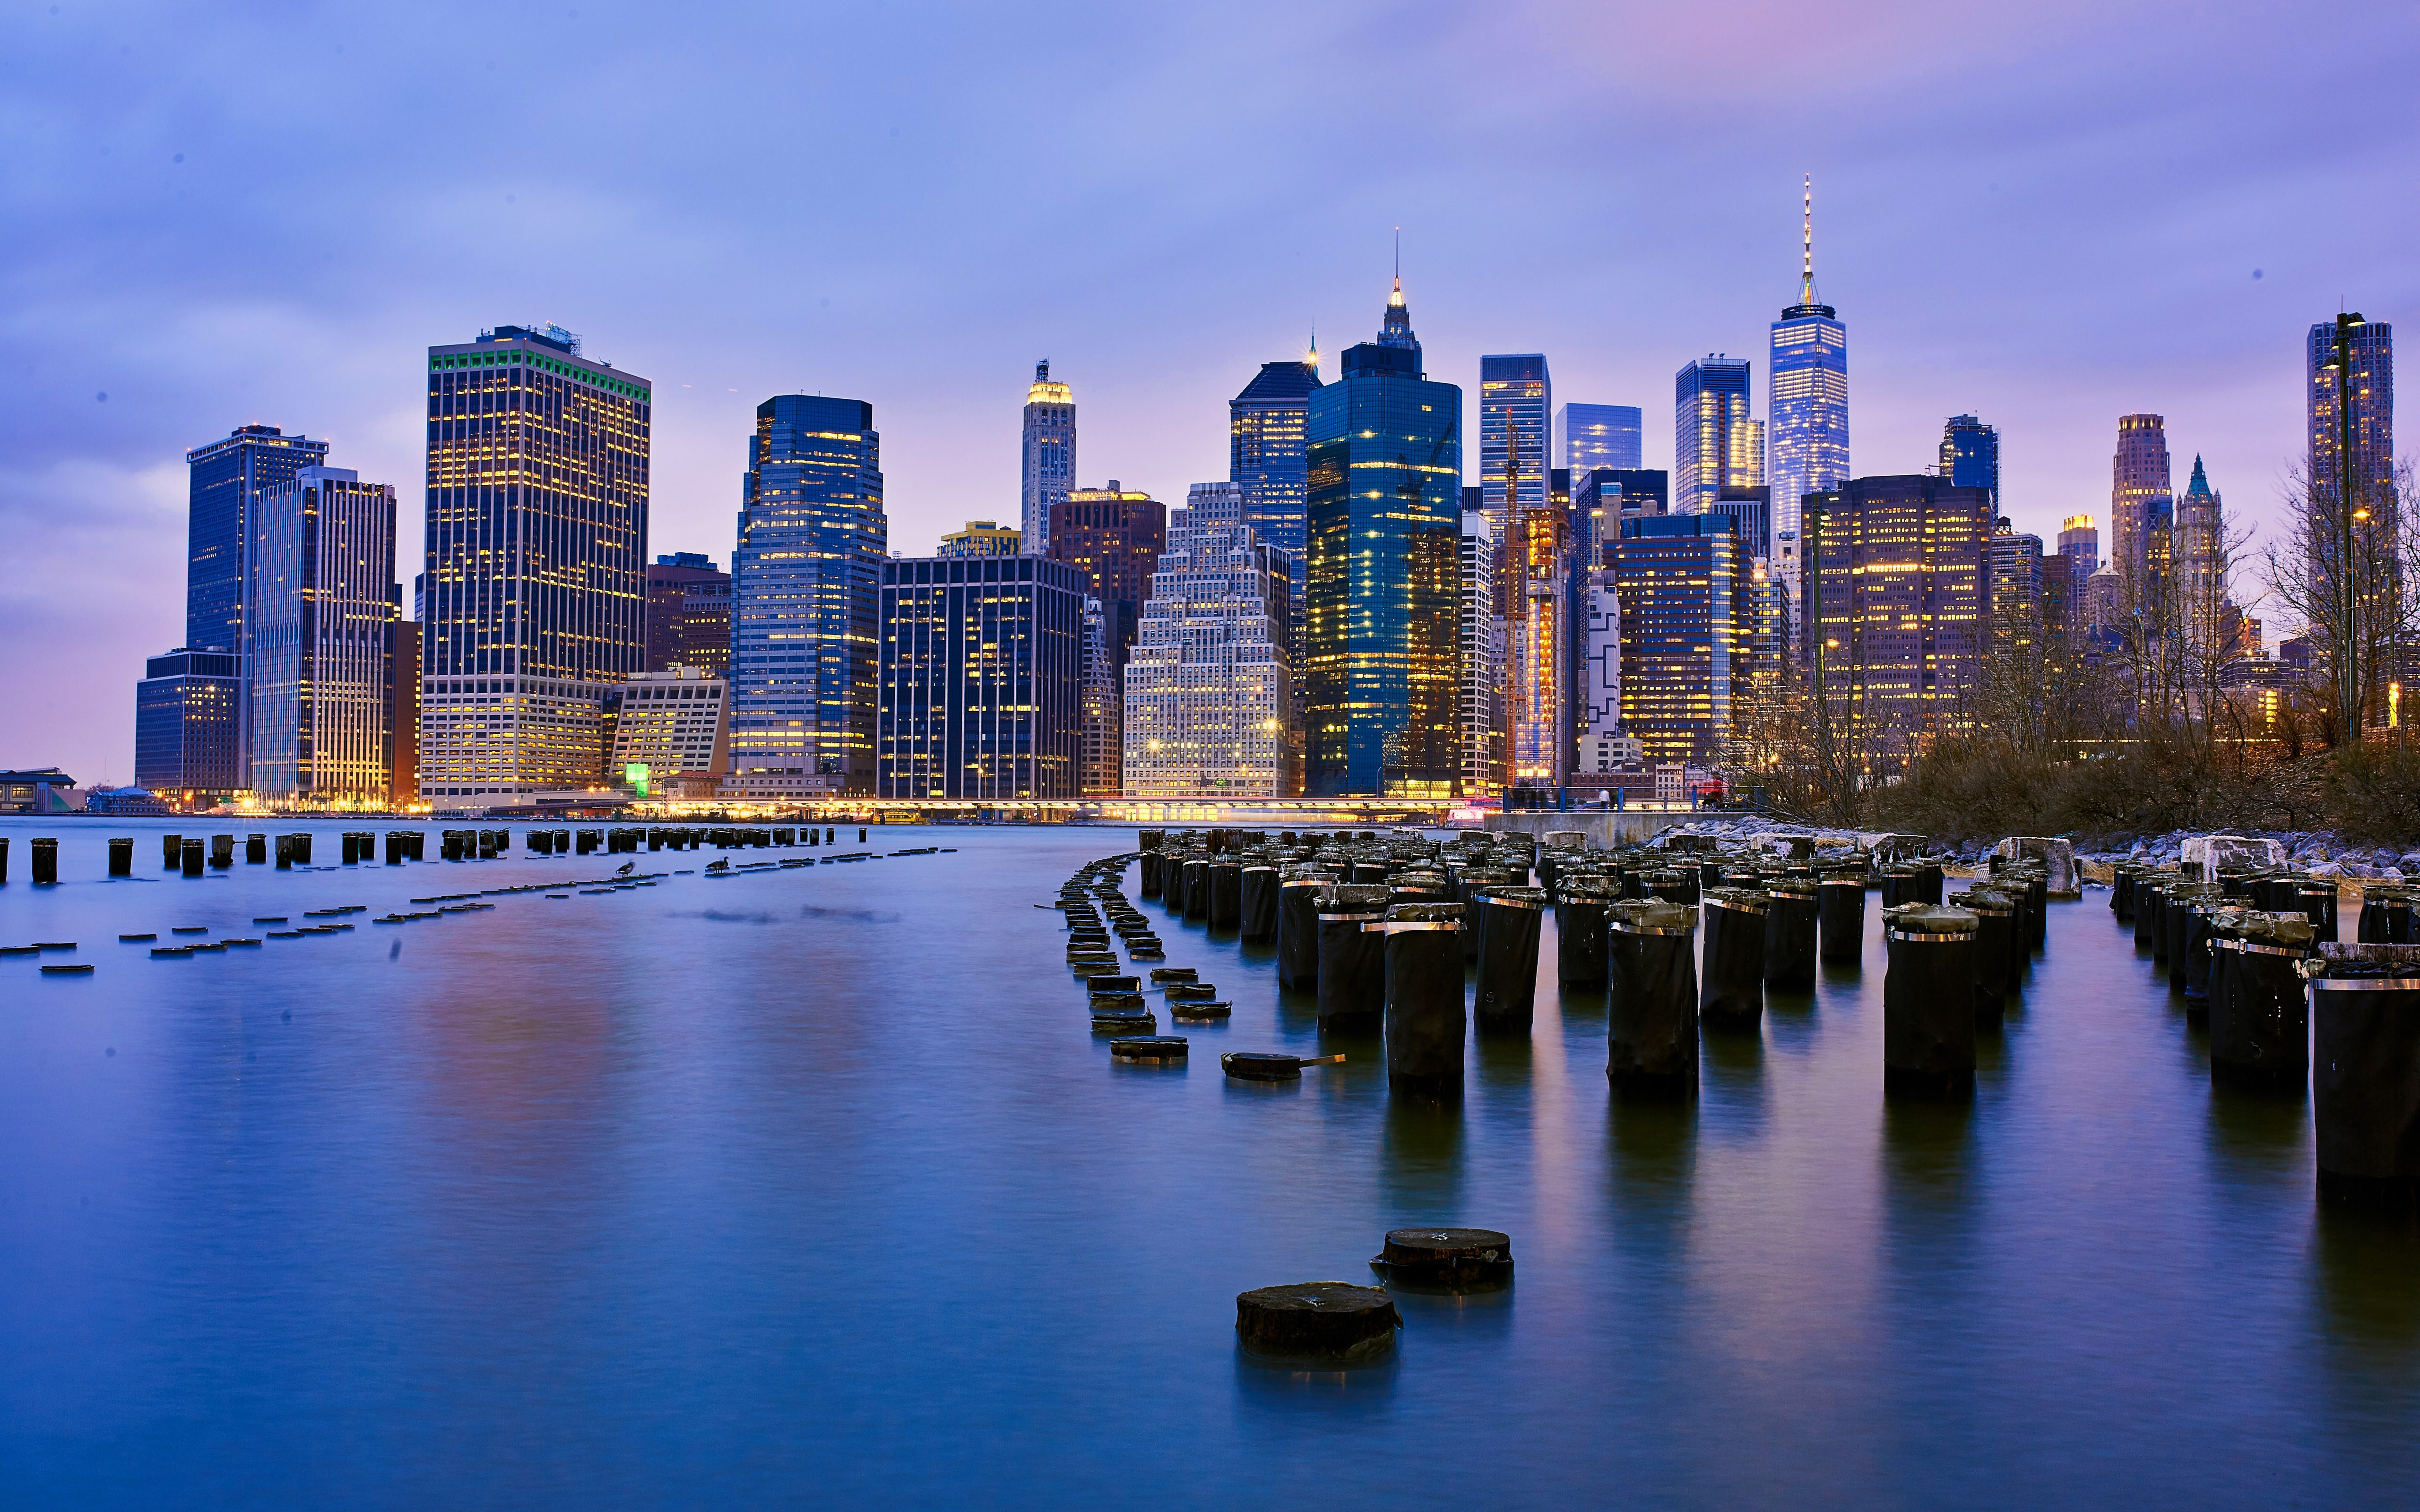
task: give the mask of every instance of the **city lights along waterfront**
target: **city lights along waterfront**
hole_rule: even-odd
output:
[[[1233,1005],[1228,1020],[1182,1024],[1190,1063],[1123,1063],[1088,1028],[1057,893],[1080,867],[1138,850],[1133,828],[834,826],[832,845],[535,856],[525,825],[492,862],[414,862],[342,865],[339,823],[311,821],[312,861],[163,870],[162,835],[219,832],[207,820],[9,821],[0,944],[68,946],[0,961],[0,1200],[10,1285],[0,1295],[0,1474],[18,1505],[533,1504],[1230,1505],[1280,1467],[1289,1491],[1318,1504],[2390,1504],[2420,1470],[2420,1321],[2402,1230],[2316,1201],[2311,1102],[2212,1085],[2207,1039],[2101,888],[2048,907],[2045,943],[1978,1054],[1971,1104],[1885,1095],[1883,918],[1869,906],[1861,960],[1823,964],[1809,992],[1771,991],[1755,1032],[1705,1035],[1694,1103],[1609,1096],[1605,994],[1558,988],[1556,915],[1545,913],[1530,1033],[1472,1040],[1458,1108],[1392,1095],[1377,1037],[1318,1032],[1314,995],[1279,990],[1274,953],[1143,895],[1138,866],[1112,872],[1166,952]],[[1401,1340],[1385,1365],[1346,1371],[1270,1367],[1237,1350],[1235,1297],[1273,1283],[1372,1280],[1384,1235],[1409,1226],[1486,1227],[1511,1235],[1517,1283],[1457,1298],[1396,1288]],[[1290,1083],[1221,1076],[1218,1051],[1345,1056]],[[29,886],[26,858],[39,837],[59,840],[56,886]],[[109,837],[133,840],[130,876],[110,879]]]

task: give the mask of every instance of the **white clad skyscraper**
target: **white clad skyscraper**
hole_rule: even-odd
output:
[[[1771,486],[1774,572],[1781,579],[1793,607],[1804,601],[1799,579],[1800,508],[1804,494],[1830,489],[1851,477],[1845,329],[1833,307],[1820,302],[1812,272],[1810,177],[1805,189],[1801,285],[1797,300],[1772,327],[1767,469]]]
[[[1050,507],[1066,501],[1076,476],[1076,411],[1070,386],[1050,378],[1048,361],[1038,362],[1023,411],[1021,467],[1021,547],[1026,555],[1047,555]]]

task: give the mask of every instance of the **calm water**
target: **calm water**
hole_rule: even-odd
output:
[[[2420,1240],[2315,1211],[2307,1104],[2211,1090],[2203,1043],[2095,893],[2052,913],[2051,940],[1966,1111],[1886,1106],[1881,1090],[1880,954],[1770,1011],[1761,1039],[1710,1043],[1695,1110],[1613,1105],[1604,1077],[1604,1005],[1553,993],[1551,918],[1534,1040],[1479,1051],[1459,1115],[1390,1107],[1376,1042],[1284,1089],[1227,1082],[1213,1051],[1314,1044],[1310,1003],[1279,1000],[1270,955],[1169,920],[1169,964],[1196,964],[1237,1004],[1228,1026],[1187,1026],[1199,1060],[1187,1071],[1117,1067],[1091,1035],[1048,898],[1078,863],[1130,846],[1132,830],[876,830],[880,850],[939,842],[960,851],[568,900],[513,897],[489,912],[159,963],[115,934],[192,922],[256,935],[252,917],[610,871],[603,856],[179,879],[158,871],[158,823],[0,825],[14,841],[0,944],[74,938],[93,978],[42,980],[28,958],[0,964],[0,1501],[10,1506],[1235,1505],[1663,1504],[2407,1504],[2420,1468]],[[1232,1298],[1259,1284],[1367,1276],[1384,1229],[1415,1222],[1502,1227],[1515,1239],[1517,1289],[1467,1302],[1409,1297],[1397,1363],[1347,1377],[1277,1372],[1236,1358]],[[64,887],[24,883],[31,834],[62,835]],[[138,837],[135,882],[101,881],[107,833]],[[644,871],[704,865],[713,852],[638,858]]]

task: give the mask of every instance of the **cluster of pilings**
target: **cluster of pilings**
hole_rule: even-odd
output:
[[[2122,863],[2115,869],[2110,908],[2180,998],[2189,1023],[2206,1026],[2211,1078],[2236,1087],[2312,1099],[2319,1193],[2331,1201],[2409,1210],[2420,1206],[2420,893],[2394,885],[2364,884],[2353,918],[2341,916],[2339,881],[2282,867],[2226,864],[2159,867]]]
[[[1503,1289],[1512,1284],[1514,1269],[1510,1237],[1502,1231],[1458,1227],[1400,1228],[1386,1233],[1380,1254],[1367,1262],[1386,1285],[1371,1288],[1335,1280],[1255,1288],[1237,1295],[1236,1331],[1241,1349],[1250,1356],[1283,1365],[1337,1368],[1373,1363],[1390,1354],[1404,1320],[1389,1293],[1398,1291],[1455,1296]]]

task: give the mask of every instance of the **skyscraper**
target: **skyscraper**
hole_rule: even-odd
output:
[[[2122,589],[2138,593],[2146,571],[2150,517],[2156,509],[2164,509],[2172,497],[2170,461],[2162,415],[2143,413],[2120,417],[2117,450],[2113,459],[2111,564],[2118,574]]]
[[[1576,480],[1585,471],[1601,468],[1633,470],[1642,467],[1642,414],[1638,407],[1568,403],[1556,409],[1553,424],[1553,464],[1571,471]]]
[[[2227,555],[2222,498],[2211,488],[2201,457],[2196,455],[2186,492],[2176,501],[2172,537],[2180,610],[2190,636],[2189,646],[2199,655],[2223,655],[2242,620],[2228,601]]]
[[[1502,535],[1505,559],[1498,563],[1498,579],[1505,586],[1511,719],[1512,782],[1517,786],[1550,789],[1562,786],[1568,779],[1573,744],[1570,704],[1575,690],[1573,614],[1574,607],[1572,546],[1568,512],[1553,506],[1522,505],[1512,510]]]
[[[136,784],[179,806],[209,807],[243,790],[249,775],[239,766],[241,743],[239,737],[242,685],[238,652],[223,648],[178,648],[165,655],[147,658],[146,675],[136,691],[136,743],[134,767]]]
[[[1803,600],[1800,511],[1803,495],[1835,486],[1851,474],[1845,325],[1838,319],[1835,308],[1820,301],[1812,270],[1811,177],[1804,185],[1801,278],[1797,300],[1771,328],[1769,393],[1772,538],[1765,548],[1779,581],[1795,605]]]
[[[1480,396],[1480,480],[1486,510],[1500,544],[1509,522],[1508,504],[1514,508],[1544,508],[1549,504],[1551,385],[1546,358],[1541,354],[1481,356]]]
[[[2391,485],[2394,467],[2394,397],[2392,329],[2389,323],[2366,321],[2358,313],[2313,325],[2308,333],[2306,377],[2309,474],[2314,481],[2335,479],[2341,456],[2350,452],[2353,487],[2382,491]],[[2343,359],[2336,355],[2341,332]]]
[[[185,644],[194,648],[216,646],[236,652],[241,644],[250,503],[256,496],[289,483],[302,469],[324,464],[329,443],[298,435],[287,437],[276,426],[255,424],[239,427],[225,439],[189,451],[189,548]]]
[[[1426,379],[1398,277],[1378,337],[1343,354],[1342,378],[1312,392],[1309,405],[1307,792],[1313,795],[1450,796],[1460,778],[1463,751],[1457,717],[1460,505],[1459,388]]]
[[[1321,385],[1315,350],[1306,360],[1268,363],[1231,402],[1231,481],[1243,487],[1246,523],[1260,541],[1288,554],[1299,572],[1303,561],[1305,503],[1308,491],[1306,425],[1309,395]]]
[[[1135,797],[1217,796],[1290,798],[1300,792],[1300,754],[1287,646],[1293,577],[1290,561],[1244,522],[1248,495],[1232,483],[1195,485],[1171,520],[1167,550],[1158,559],[1125,683],[1125,792]]]
[[[732,579],[703,553],[682,552],[658,556],[645,574],[646,621],[645,671],[660,672],[677,665],[697,669],[720,678],[729,671],[732,638]]]
[[[731,772],[724,790],[735,797],[773,799],[867,794],[874,789],[879,594],[888,540],[879,445],[871,403],[788,393],[758,405],[734,555],[734,626],[731,674]]]
[[[1728,516],[1700,514],[1626,517],[1612,549],[1620,630],[1619,689],[1621,730],[1638,741],[1645,761],[1709,764],[1718,756],[1730,733],[1734,692],[1746,674],[1750,578],[1748,562]]]
[[[471,343],[429,347],[420,779],[424,796],[497,801],[593,785],[605,757],[604,701],[644,661],[644,577],[652,395],[647,380],[582,356],[578,337],[559,327],[498,326]]]
[[[1087,702],[1086,747],[1100,756],[1087,786],[1113,794],[1118,779],[1110,773],[1125,748],[1122,731],[1124,674],[1159,555],[1167,545],[1167,507],[1141,490],[1127,490],[1114,478],[1105,487],[1075,489],[1050,511],[1048,558],[1074,567],[1083,576],[1087,596],[1099,601],[1103,614],[1109,685],[1107,700]]]
[[[1066,499],[1076,479],[1076,409],[1069,385],[1050,379],[1048,361],[1038,362],[1023,411],[1020,528],[1024,551],[1036,555],[1047,554],[1050,509]]]
[[[2076,515],[2065,517],[2057,540],[2057,555],[2045,563],[2045,618],[2055,628],[2071,636],[2084,629],[2088,623],[2086,613],[2087,585],[2100,568],[2099,532],[2093,516]]]
[[[1810,499],[1803,521],[1807,573],[1802,663],[1807,670],[1845,759],[1866,773],[1898,770],[1939,733],[1967,727],[1979,670],[1991,597],[1992,534],[1995,525],[1987,490],[1955,486],[1934,475],[1858,478]]]
[[[1078,571],[1062,563],[1021,557],[892,559],[879,563],[879,717],[877,796],[987,800],[1075,799],[1078,791],[1080,625],[1085,585]]]
[[[2030,626],[2042,616],[2045,563],[2040,536],[2014,532],[2006,517],[1999,517],[1989,539],[1990,610],[1994,626],[2022,638],[2030,634]]]
[[[1985,424],[1972,414],[1954,416],[1946,421],[1939,458],[1939,474],[1958,487],[1984,487],[1992,496],[1995,510],[2001,505],[1999,439],[1995,427]]]
[[[1504,619],[1497,612],[1497,579],[1494,533],[1483,509],[1468,508],[1462,515],[1458,543],[1459,665],[1457,676],[1457,717],[1462,795],[1472,797],[1493,796],[1504,788],[1507,724],[1504,669],[1506,654]]]
[[[1706,514],[1724,486],[1761,484],[1761,427],[1751,431],[1749,398],[1750,363],[1712,353],[1681,368],[1675,379],[1675,456],[1672,476],[1674,512],[1683,514]],[[1761,543],[1755,545],[1755,554],[1762,554]]]
[[[1080,625],[1079,673],[1080,678],[1078,792],[1085,798],[1117,796],[1124,793],[1123,712],[1119,684],[1118,650],[1113,620],[1100,599],[1088,594],[1083,600]]]
[[[250,509],[244,655],[249,675],[248,786],[259,799],[383,805],[389,799],[393,746],[389,624],[393,617],[396,498],[391,486],[361,483],[355,471],[314,466],[256,497]]]

